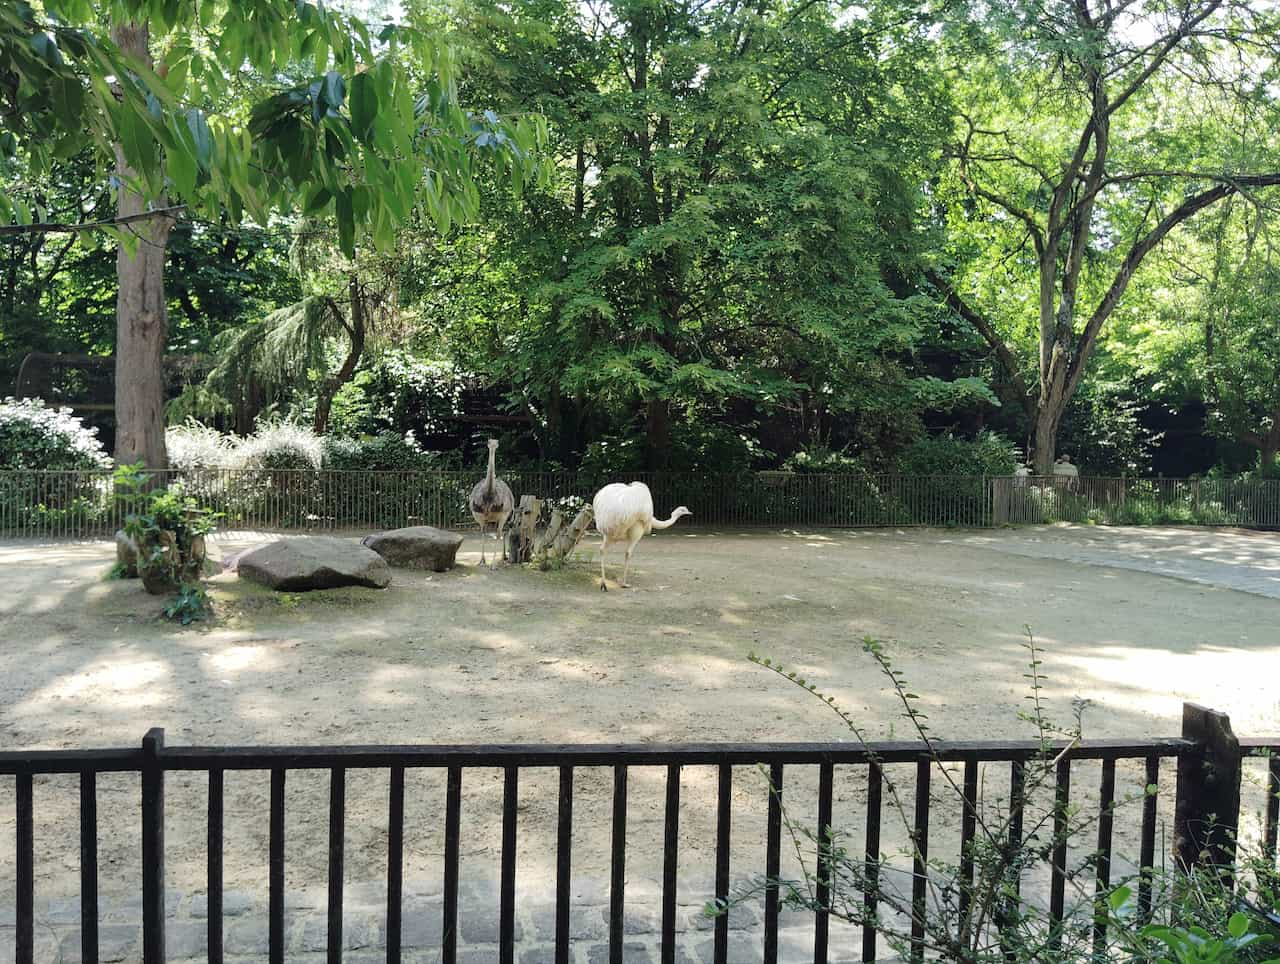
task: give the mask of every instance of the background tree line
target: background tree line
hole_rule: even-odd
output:
[[[362,18],[267,0],[244,5],[124,0],[107,17],[78,2],[49,2],[0,16],[3,184],[0,237],[0,384],[31,350],[117,354],[117,422],[151,422],[119,450],[163,460],[154,422],[192,417],[247,435],[262,418],[289,417],[335,437],[411,436],[418,448],[459,451],[493,431],[505,433],[518,457],[570,466],[995,469],[1019,451],[1046,472],[1063,452],[1094,473],[1273,470],[1280,445],[1280,346],[1271,224],[1280,176],[1276,84],[1280,11],[1234,0],[842,3],[831,0],[481,0],[364,8]],[[121,384],[164,394],[156,348],[206,359],[157,416],[121,406]],[[122,363],[123,332],[140,316],[150,325],[149,346]],[[145,236],[118,217],[170,209],[161,233]],[[104,222],[97,230],[45,229]]]

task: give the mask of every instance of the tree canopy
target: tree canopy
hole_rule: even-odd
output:
[[[116,424],[163,422],[162,354],[189,348],[210,356],[212,375],[169,414],[203,413],[248,432],[256,409],[300,416],[322,431],[408,431],[457,443],[499,427],[541,461],[621,467],[895,466],[925,434],[963,440],[992,427],[1046,473],[1064,449],[1098,472],[1236,465],[1246,445],[1269,472],[1280,448],[1272,231],[1280,168],[1276,144],[1280,9],[1243,0],[1039,0],[1013,3],[802,0],[414,0],[378,23],[307,0],[117,0],[103,11],[85,0],[50,0],[0,9],[0,362],[11,372],[27,349],[108,352],[153,376],[143,393],[116,397]],[[1173,438],[1201,440],[1180,460]],[[311,251],[305,272],[289,252]]]

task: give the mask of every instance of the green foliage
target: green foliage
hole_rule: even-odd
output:
[[[436,32],[414,25],[388,25],[375,39],[362,21],[316,4],[258,0],[234,2],[123,0],[110,11],[116,22],[144,25],[157,58],[154,68],[122,53],[91,2],[59,0],[34,7],[24,2],[6,5],[0,15],[0,71],[13,80],[0,91],[0,158],[15,159],[36,175],[89,147],[108,164],[117,146],[137,177],[136,189],[149,201],[167,192],[210,220],[245,218],[267,225],[273,213],[333,213],[341,249],[350,256],[360,238],[388,247],[398,227],[421,215],[445,230],[479,208],[474,173],[484,167],[518,189],[541,168],[533,153],[546,129],[536,116],[505,122],[492,113],[470,114],[456,102],[452,56]],[[24,191],[0,191],[0,222],[29,223],[40,211]],[[229,111],[227,104],[248,91],[248,101]],[[122,244],[135,243],[128,232],[117,233]]]
[[[438,455],[424,450],[410,437],[387,432],[356,439],[327,437],[324,441],[324,468],[338,470],[393,471],[430,471],[446,467]]]
[[[165,488],[151,488],[152,476],[139,464],[118,466],[113,480],[116,496],[126,514],[123,530],[137,548],[139,574],[147,591],[156,594],[199,580],[203,574],[206,558],[205,539],[214,531],[219,514],[201,506],[197,500],[187,495],[181,483],[174,483]]]
[[[97,437],[97,429],[83,426],[81,419],[73,416],[70,409],[48,407],[40,399],[0,399],[0,469],[101,470],[110,467],[110,460]]]
[[[603,4],[597,32],[572,0],[458,4],[464,48],[477,69],[463,78],[464,89],[513,113],[536,109],[550,119],[552,151],[567,160],[547,188],[526,193],[519,212],[471,229],[437,254],[423,306],[442,319],[442,338],[464,365],[511,385],[513,402],[537,413],[541,448],[566,465],[589,452],[589,464],[635,465],[621,442],[644,433],[640,465],[665,469],[709,456],[761,417],[789,417],[798,410],[849,441],[901,434],[925,408],[989,403],[989,392],[914,371],[914,355],[944,341],[937,308],[909,291],[920,239],[912,227],[928,207],[917,187],[933,168],[944,131],[946,97],[930,56],[927,29],[890,3],[871,4],[858,16],[839,16],[832,4]],[[720,424],[727,428],[723,441],[680,439],[682,426]],[[737,465],[774,446],[754,438],[727,455]]]
[[[1016,448],[1012,442],[994,432],[982,431],[972,440],[960,438],[950,434],[921,437],[910,443],[898,457],[896,469],[904,475],[923,477],[938,475],[967,476],[1011,476],[1018,462]]]
[[[204,619],[212,612],[212,604],[205,586],[200,583],[183,583],[174,597],[162,610],[165,618],[185,626]]]

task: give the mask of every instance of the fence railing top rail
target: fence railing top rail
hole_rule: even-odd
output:
[[[935,741],[931,746],[919,741],[894,741],[867,743],[695,743],[669,744],[515,744],[160,747],[156,757],[165,770],[219,770],[420,767],[501,767],[722,765],[912,763],[931,757],[944,762],[1031,760],[1042,754],[1065,754],[1076,761],[1179,756],[1194,750],[1195,743],[1173,737],[1144,740],[1102,739],[1076,742],[1025,740],[997,741]],[[0,751],[0,774],[101,772],[138,770],[144,761],[141,749]]]

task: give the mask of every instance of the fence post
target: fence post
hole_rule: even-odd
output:
[[[142,740],[143,758],[141,777],[142,791],[142,820],[143,958],[144,964],[163,964],[165,957],[164,812],[164,769],[160,757],[164,744],[164,729],[152,728]]]
[[[1229,873],[1234,862],[1239,818],[1242,768],[1239,742],[1233,732],[1228,715],[1193,703],[1184,703],[1182,737],[1198,744],[1197,751],[1179,756],[1177,767],[1174,850],[1177,866],[1185,872],[1201,867],[1220,868]]]

